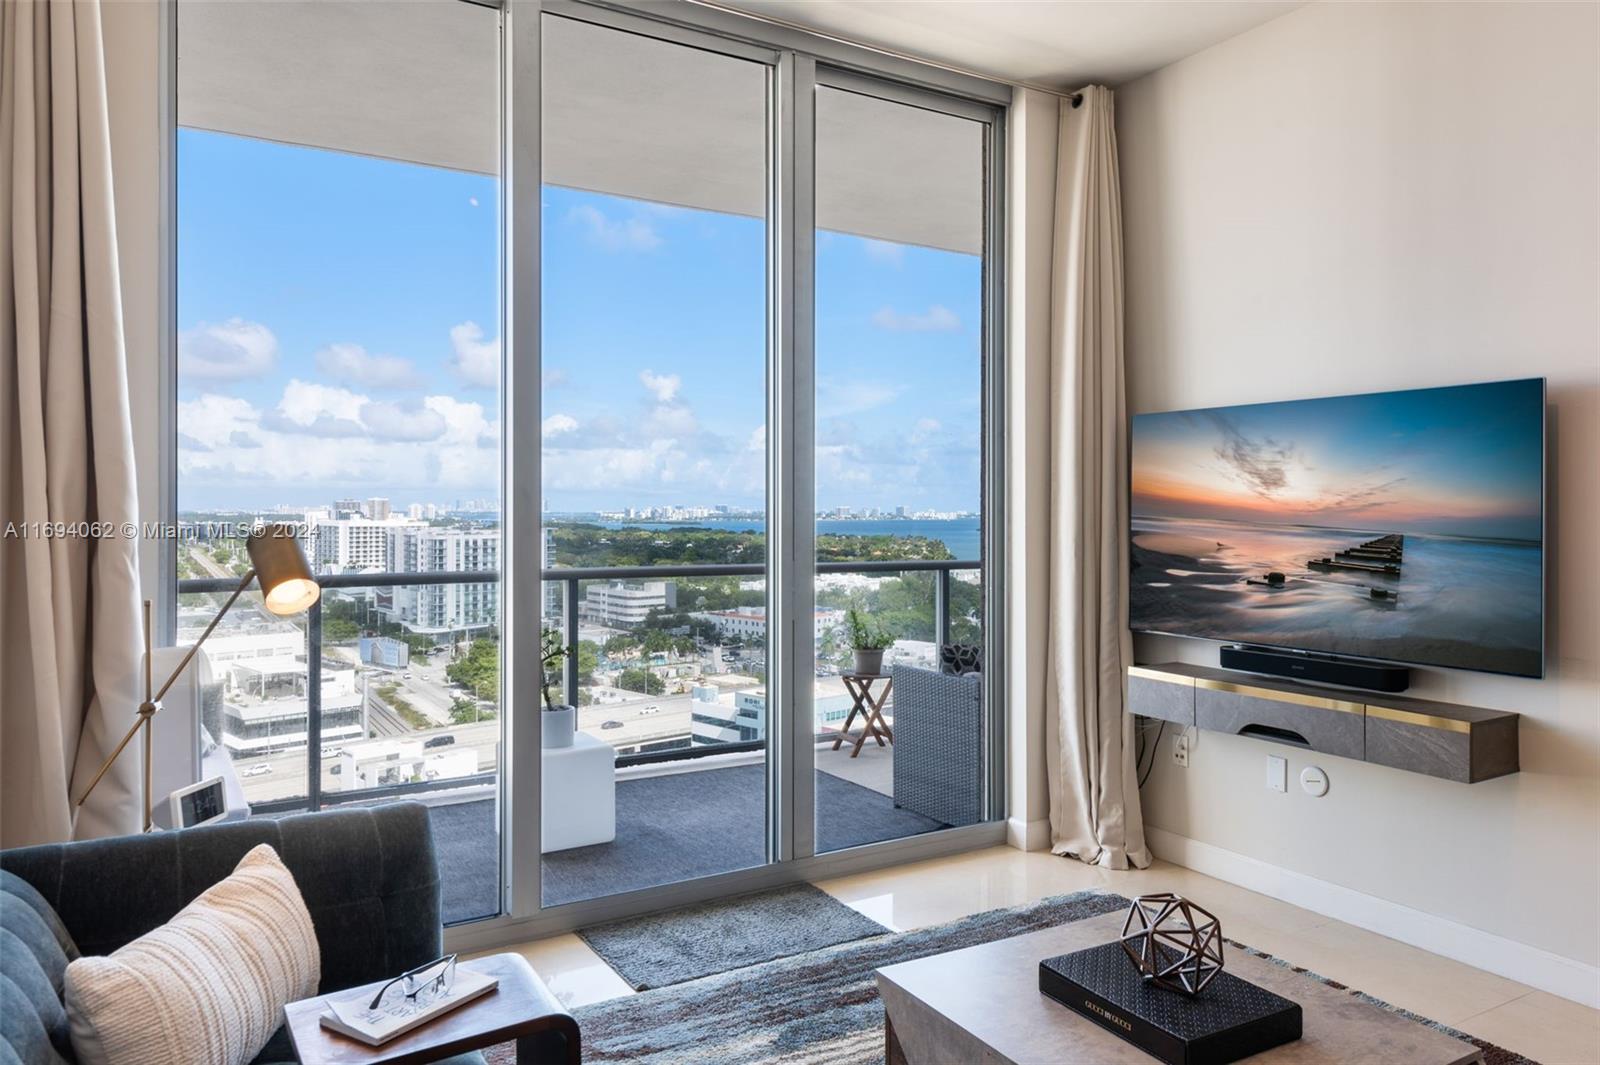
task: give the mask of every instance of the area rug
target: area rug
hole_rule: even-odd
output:
[[[635,990],[658,988],[868,937],[887,934],[891,931],[811,884],[798,884],[596,926],[578,931],[578,935]]]
[[[582,1029],[584,1062],[692,1063],[696,1065],[884,1065],[883,1013],[872,974],[876,968],[1025,933],[1122,909],[1129,901],[1119,895],[1084,892],[964,918],[941,926],[869,938],[580,1008],[575,1013]],[[1232,940],[1232,947],[1291,969],[1476,1046],[1484,1053],[1486,1065],[1538,1065],[1530,1058],[1387,1003]],[[516,1060],[510,1043],[487,1052],[488,1065],[514,1065]]]

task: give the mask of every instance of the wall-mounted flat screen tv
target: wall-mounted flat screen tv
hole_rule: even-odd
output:
[[[1132,419],[1130,624],[1134,630],[1391,661],[1531,676],[1543,674],[1545,385],[1543,379],[1524,380],[1138,415]]]

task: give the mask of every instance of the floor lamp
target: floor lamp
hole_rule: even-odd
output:
[[[253,580],[259,579],[265,609],[276,616],[291,616],[305,611],[317,602],[321,592],[290,525],[272,524],[256,528],[247,538],[246,547],[251,565],[223,606],[163,684],[152,695],[151,638],[151,601],[144,601],[144,633],[145,645],[144,678],[145,698],[138,708],[136,719],[110,756],[106,759],[75,805],[80,808],[137,733],[143,731],[143,831],[152,828],[152,774],[151,719],[162,709],[161,699],[188,666],[206,639]],[[310,663],[308,668],[320,668],[320,663]]]

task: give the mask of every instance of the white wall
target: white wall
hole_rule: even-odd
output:
[[[1049,577],[1050,438],[1049,417],[1050,374],[1049,345],[1051,310],[1050,278],[1059,111],[1055,95],[1019,88],[1014,95],[1007,126],[1007,371],[1006,386],[1007,560],[1008,714],[1009,799],[1008,842],[1021,849],[1044,850],[1050,847],[1045,749],[1045,696]]]
[[[1320,756],[1332,784],[1325,799],[1264,789],[1264,757],[1288,750],[1221,734],[1200,733],[1185,771],[1163,750],[1145,794],[1145,816],[1153,828],[1467,926],[1574,961],[1579,978],[1600,961],[1600,697],[1596,682],[1600,629],[1600,429],[1600,172],[1596,154],[1600,119],[1600,8],[1590,4],[1314,4],[1123,87],[1117,100],[1126,232],[1130,408],[1136,412],[1546,375],[1551,406],[1549,674],[1542,682],[1432,669],[1419,671],[1414,694],[1522,712],[1522,773],[1471,787]],[[1216,663],[1214,644],[1141,637],[1139,660]],[[1290,751],[1291,779],[1308,760]]]

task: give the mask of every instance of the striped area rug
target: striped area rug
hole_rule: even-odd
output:
[[[651,1065],[883,1065],[883,1013],[872,974],[880,967],[1014,936],[1126,908],[1129,900],[1112,893],[1080,892],[1017,907],[978,914],[940,926],[872,937],[579,1008],[575,1013],[583,1034],[583,1061]],[[1296,970],[1381,1008],[1392,1010],[1481,1048],[1487,1065],[1538,1065],[1522,1055],[1393,1006],[1231,940],[1230,946]],[[489,1065],[515,1065],[510,1043],[487,1052]]]

